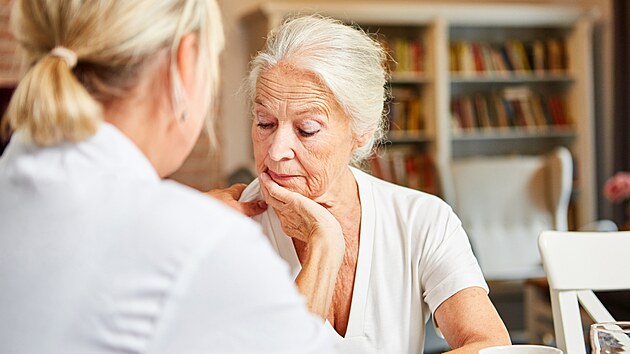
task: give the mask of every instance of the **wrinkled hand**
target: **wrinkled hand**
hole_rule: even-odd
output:
[[[267,209],[267,204],[262,200],[247,202],[237,202],[247,185],[245,184],[235,184],[231,186],[223,189],[216,189],[208,191],[207,195],[215,198],[227,205],[247,216],[250,217],[257,215],[263,212]]]
[[[608,179],[605,184],[603,190],[604,196],[609,200],[613,202],[619,202],[624,200],[630,197],[630,173],[626,172],[619,172]]]
[[[268,205],[274,208],[280,220],[284,232],[289,236],[309,244],[323,238],[332,243],[340,250],[342,255],[345,248],[345,243],[340,224],[330,212],[321,205],[310,199],[298,193],[292,192],[282,187],[275,182],[265,173],[260,174],[261,189],[264,199]]]

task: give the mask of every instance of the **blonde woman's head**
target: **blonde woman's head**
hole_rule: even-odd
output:
[[[199,80],[203,85],[205,105],[212,107],[218,84],[218,58],[223,46],[223,35],[220,15],[215,0],[57,0],[53,1],[33,0],[15,0],[11,17],[11,30],[24,52],[27,69],[10,102],[5,119],[12,129],[29,135],[37,145],[51,145],[66,141],[80,141],[92,135],[103,118],[103,108],[125,98],[134,88],[145,69],[158,55],[170,55],[170,88],[173,113],[183,115],[181,79],[176,68],[178,47],[183,37],[192,32],[197,36],[198,54],[197,65],[203,65],[208,80]]]

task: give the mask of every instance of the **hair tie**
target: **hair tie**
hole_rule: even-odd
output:
[[[75,53],[71,50],[62,46],[58,46],[56,47],[50,51],[50,55],[58,57],[64,60],[71,69],[75,67],[77,63],[77,57]]]

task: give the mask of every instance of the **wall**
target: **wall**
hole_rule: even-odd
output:
[[[11,0],[0,0],[0,86],[5,86],[10,85],[18,80],[19,76],[18,64],[15,58],[16,44],[8,29],[10,10],[10,6]]]

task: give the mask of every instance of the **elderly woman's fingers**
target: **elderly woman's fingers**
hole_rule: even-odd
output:
[[[283,206],[290,203],[294,198],[301,196],[301,195],[289,191],[279,185],[274,181],[270,178],[268,174],[263,172],[259,175],[264,196],[267,203],[275,207],[279,206]],[[278,202],[281,205],[277,205]]]

